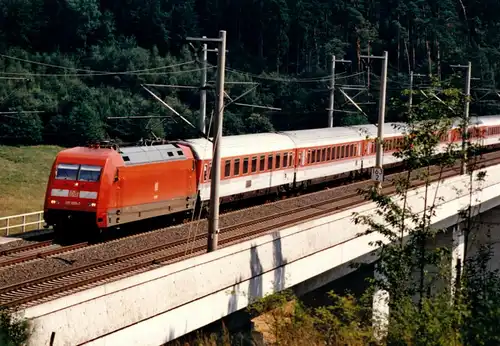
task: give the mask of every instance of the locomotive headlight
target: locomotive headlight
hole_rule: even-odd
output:
[[[88,204],[90,205],[88,206],[92,207],[96,207],[96,203],[94,202]]]
[[[51,200],[50,203],[53,204],[57,204],[57,201],[55,200]]]

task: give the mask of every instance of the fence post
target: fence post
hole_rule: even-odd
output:
[[[22,218],[22,232],[25,233],[26,227],[26,215],[23,215]]]
[[[42,222],[42,213],[39,213],[38,216],[38,224],[37,228],[39,229],[43,226],[41,226]]]
[[[10,223],[10,219],[8,217],[6,220],[6,236],[10,235],[9,234]]]

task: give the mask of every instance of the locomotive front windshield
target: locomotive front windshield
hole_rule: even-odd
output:
[[[98,166],[85,165],[69,164],[62,164],[62,163],[57,166],[56,170],[56,174],[55,178],[59,180],[74,180],[89,182],[98,182],[101,175],[102,167]]]

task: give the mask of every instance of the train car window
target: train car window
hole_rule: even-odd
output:
[[[316,150],[312,150],[312,158],[311,163],[315,163],[316,161]]]
[[[273,166],[273,156],[272,154],[268,156],[268,167],[267,165],[268,170],[272,170]]]
[[[264,171],[265,169],[265,155],[261,155],[260,158],[260,171]]]
[[[257,156],[253,156],[255,157],[252,157],[251,168],[251,172],[253,173],[257,171]]]
[[[286,151],[283,155],[283,168],[289,167],[288,166],[288,154]]]
[[[181,151],[177,151],[177,154],[181,156],[183,155],[183,152]]]
[[[307,164],[310,164],[311,162],[311,150],[308,150],[307,155]]]
[[[210,162],[208,169],[209,177],[208,181],[209,180],[211,180],[212,175],[211,164]]]
[[[276,154],[275,168],[278,169],[280,168],[281,162],[281,154],[277,153],[279,154]]]
[[[293,152],[290,152],[289,155],[289,163],[288,165],[289,167],[292,166],[293,162]]]
[[[332,147],[331,155],[331,159],[334,160],[336,159],[336,147]]]
[[[326,161],[326,148],[323,148],[322,151],[322,157],[321,159],[323,162]]]
[[[343,159],[344,158],[344,154],[345,146],[341,146],[340,149],[340,159]]]
[[[78,178],[79,181],[96,182],[98,182],[100,178],[101,174],[101,167],[99,166],[81,165]]]
[[[316,151],[316,162],[320,162],[321,158],[321,151],[322,150],[318,149]]]
[[[359,144],[358,144],[354,146],[354,156],[357,157],[358,155],[358,150]]]
[[[55,178],[59,180],[77,180],[78,175],[79,165],[69,164],[59,164],[56,169],[56,176]]]
[[[331,149],[329,146],[327,149],[327,155],[326,160],[329,161],[331,157],[330,154],[331,156]]]
[[[203,178],[204,176],[204,181],[207,181],[208,179],[208,165],[206,164],[204,164],[204,171]]]
[[[233,174],[234,176],[238,176],[240,172],[240,159],[235,159],[234,162],[234,170]]]
[[[249,159],[248,158],[244,158],[243,163],[243,172],[241,173],[246,174],[248,173],[248,163]]]
[[[231,172],[230,173],[231,169],[230,170],[231,166],[231,160],[226,160],[225,163],[224,173],[224,177],[229,177]]]

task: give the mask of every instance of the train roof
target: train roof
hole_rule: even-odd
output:
[[[141,164],[172,161],[185,159],[187,158],[186,154],[181,147],[175,144],[161,144],[163,145],[140,146],[118,148],[118,152],[121,156],[126,166],[129,165]]]
[[[315,129],[306,130],[286,131],[281,133],[291,137],[297,147],[314,146],[324,146],[362,140],[368,137],[372,138],[377,136],[377,126],[372,124],[367,124],[365,125],[361,125],[342,127],[338,127]],[[398,128],[405,125],[402,123],[384,123],[384,137],[391,137],[401,134],[402,130]]]
[[[221,140],[221,157],[229,157],[249,155],[267,152],[287,150],[292,150],[296,147],[293,141],[288,136],[277,133],[259,133],[257,134],[250,134],[230,136],[224,136]],[[204,138],[184,140],[188,144],[196,154],[197,157],[202,160],[208,160],[212,159],[213,143]]]
[[[221,157],[229,157],[251,155],[266,152],[280,151],[303,147],[325,146],[344,143],[361,140],[367,137],[374,138],[377,136],[377,125],[370,124],[351,126],[289,131],[270,133],[248,134],[222,137],[221,144]],[[212,150],[213,146],[211,142],[203,138],[198,138],[194,139],[189,139],[183,142],[190,147],[198,158],[204,160],[208,160],[212,159]],[[401,135],[405,130],[407,124],[398,122],[384,124],[384,138],[388,138]],[[471,122],[476,124],[488,126],[500,126],[500,116],[480,116],[478,117],[471,117]],[[460,120],[458,119],[453,122],[456,127],[459,124]]]
[[[476,116],[470,117],[470,121],[471,125],[495,126],[500,126],[500,116],[498,115],[491,115],[489,116]],[[453,123],[453,127],[458,127],[460,124],[462,120],[458,117]]]
[[[79,147],[74,147],[72,148],[64,149],[57,154],[58,159],[63,160],[68,158],[71,159],[92,159],[105,160],[112,154],[114,150],[107,148],[101,148],[95,149],[97,148]]]

